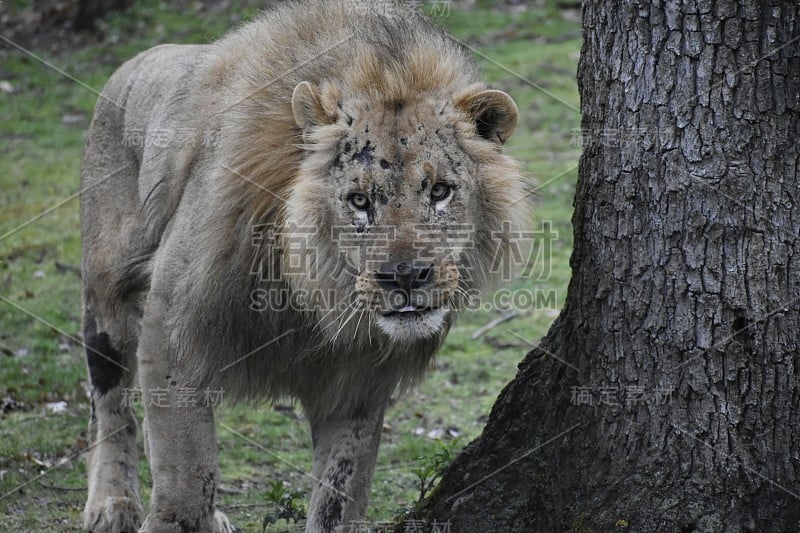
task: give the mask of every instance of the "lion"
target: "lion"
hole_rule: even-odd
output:
[[[312,488],[305,531],[337,531],[365,515],[387,401],[422,378],[467,298],[497,278],[495,264],[509,255],[515,232],[529,224],[525,180],[519,164],[501,149],[518,124],[518,108],[507,93],[485,87],[470,53],[419,13],[379,13],[358,2],[310,0],[284,3],[209,45],[159,45],[124,63],[111,77],[98,100],[88,135],[81,174],[83,321],[92,403],[84,529],[91,531],[234,531],[215,503],[219,481],[213,407],[201,391],[219,391],[230,401],[290,398],[301,405],[311,427],[313,446]],[[138,492],[137,425],[131,399],[138,389],[144,410],[144,446],[154,487],[146,517]]]

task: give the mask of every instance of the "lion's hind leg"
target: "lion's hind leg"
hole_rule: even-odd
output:
[[[118,333],[118,329],[112,321],[105,322],[96,317],[88,304],[84,312],[84,337],[91,388],[92,410],[89,428],[90,446],[87,460],[88,496],[84,511],[84,530],[96,532],[137,532],[140,526],[143,512],[138,492],[138,451],[136,443],[136,420],[131,407],[131,399],[135,397],[135,389],[130,388],[134,382],[135,366],[135,341],[125,342]]]

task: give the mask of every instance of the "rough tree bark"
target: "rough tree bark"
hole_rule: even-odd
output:
[[[452,532],[604,531],[620,527],[629,531],[797,531],[800,526],[800,322],[800,7],[797,2],[712,0],[686,1],[586,0],[583,9],[583,48],[578,72],[585,137],[575,201],[573,271],[565,307],[540,346],[526,356],[514,381],[501,393],[482,436],[466,448],[449,469],[419,517],[451,522]]]

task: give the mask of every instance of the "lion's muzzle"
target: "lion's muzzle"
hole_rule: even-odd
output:
[[[385,292],[387,312],[383,314],[415,312],[431,307],[432,302],[423,289],[432,285],[435,278],[435,269],[433,264],[425,262],[413,261],[403,261],[392,263],[384,263],[374,274],[374,278],[378,285]]]

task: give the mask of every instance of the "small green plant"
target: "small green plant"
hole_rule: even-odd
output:
[[[306,509],[303,503],[304,499],[304,494],[299,490],[294,488],[280,480],[276,480],[271,485],[266,495],[267,500],[275,505],[275,511],[264,516],[262,523],[262,533],[266,531],[267,527],[275,523],[279,520],[285,520],[288,522],[297,522],[306,518]]]
[[[423,501],[436,484],[441,477],[443,470],[454,460],[461,437],[458,437],[447,442],[437,439],[438,449],[433,455],[419,456],[415,459],[420,461],[420,466],[412,471],[417,478],[417,485],[419,489],[419,501]]]

